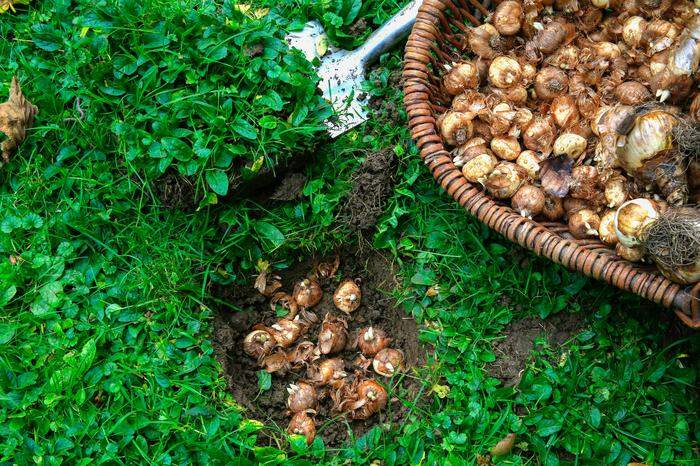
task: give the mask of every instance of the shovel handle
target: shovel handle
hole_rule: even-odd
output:
[[[377,30],[371,34],[365,43],[353,52],[358,58],[364,67],[372,63],[382,55],[408,36],[417,16],[418,11],[423,2],[422,0],[413,0]]]

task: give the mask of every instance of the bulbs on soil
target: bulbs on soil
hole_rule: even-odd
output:
[[[293,416],[288,426],[287,430],[288,434],[301,435],[306,438],[307,445],[311,445],[316,435],[316,430],[314,420],[305,412],[299,412]]]
[[[287,404],[288,407],[291,412],[296,413],[302,412],[311,409],[315,409],[318,403],[318,395],[313,385],[303,381],[298,381],[300,382],[290,384],[287,388],[288,395]]]
[[[387,348],[391,340],[383,330],[376,327],[370,326],[359,330],[357,342],[359,348],[363,355],[370,357],[373,356],[383,349]]]
[[[322,290],[320,285],[315,278],[306,278],[295,285],[292,296],[297,304],[303,308],[307,308],[312,307],[319,303],[322,297]]]
[[[353,279],[345,279],[340,284],[334,293],[333,300],[336,307],[340,310],[348,314],[353,312],[360,306],[362,294],[359,285]]]
[[[404,363],[404,354],[401,350],[390,348],[384,348],[377,353],[372,361],[373,369],[380,375],[388,377],[403,369]]]
[[[244,352],[253,358],[258,359],[265,355],[269,354],[275,346],[275,341],[271,334],[264,330],[252,330],[244,339]]]
[[[347,376],[345,369],[345,364],[343,360],[339,358],[333,358],[321,361],[320,363],[309,366],[307,370],[307,374],[310,382],[319,385],[329,385],[333,386],[342,384]]]
[[[347,327],[347,322],[343,319],[326,314],[323,322],[322,322],[318,340],[319,349],[322,354],[331,354],[336,353],[344,349],[346,345],[348,336]]]

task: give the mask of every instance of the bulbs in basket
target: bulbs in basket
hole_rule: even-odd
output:
[[[491,18],[491,22],[497,31],[503,35],[515,35],[520,31],[523,18],[523,9],[522,4],[518,1],[507,0],[498,4]]]
[[[542,161],[542,157],[535,152],[530,150],[526,150],[521,152],[516,161],[516,164],[523,168],[531,179],[534,180],[538,179],[541,168],[540,164]]]
[[[684,207],[682,208],[672,208],[663,213],[643,230],[640,239],[644,251],[666,277],[675,282],[686,285],[690,285],[700,281],[700,211],[696,208]]]
[[[498,199],[507,199],[512,197],[526,180],[527,176],[526,172],[516,164],[509,162],[500,162],[488,176],[484,184],[487,191],[494,197]]]
[[[526,184],[519,189],[514,195],[511,200],[511,207],[522,216],[530,218],[540,215],[544,209],[545,201],[545,195],[542,189],[530,184]]]
[[[645,187],[657,187],[669,203],[676,205],[684,204],[687,200],[688,188],[684,164],[677,149],[673,136],[674,129],[681,121],[679,116],[664,108],[654,108],[647,111],[643,109],[639,111],[637,116],[632,119],[632,124],[618,125],[618,132],[622,131],[626,136],[622,144],[618,144],[617,157],[620,166]],[[630,128],[625,133],[625,126]]]
[[[615,246],[619,241],[615,229],[615,211],[613,210],[608,211],[601,217],[600,222],[598,229],[598,236],[601,241],[605,244],[609,246]]]
[[[615,96],[620,103],[627,105],[639,105],[649,101],[653,96],[647,87],[640,83],[635,81],[627,81],[620,84],[616,87],[614,92]]]
[[[492,24],[486,23],[470,30],[468,34],[468,43],[471,50],[478,56],[483,59],[490,60],[494,59],[500,51],[501,47],[501,37],[497,29]]]
[[[521,152],[521,148],[517,137],[509,136],[495,136],[491,141],[491,150],[501,159],[509,161],[512,161],[517,159]]]
[[[576,239],[584,239],[598,236],[598,228],[599,230],[601,218],[592,209],[584,208],[585,209],[578,210],[569,215],[568,226],[570,232]]]
[[[644,229],[661,215],[661,207],[657,202],[648,199],[640,198],[628,201],[621,205],[617,210],[615,216],[615,229],[620,243],[626,247],[634,247],[641,244],[641,235]]]
[[[448,72],[443,79],[443,83],[446,91],[450,94],[456,96],[468,90],[473,90],[479,87],[479,73],[475,64],[469,61],[453,64]]]
[[[449,111],[437,118],[437,124],[441,134],[445,142],[450,145],[455,146],[463,144],[472,137],[473,131],[473,125],[472,121],[475,116],[471,113],[461,112]]]
[[[552,153],[553,147],[552,148],[556,135],[556,130],[548,117],[536,116],[523,132],[523,143],[527,149],[542,153],[546,157]]]
[[[488,176],[495,168],[498,163],[498,159],[495,156],[492,151],[487,148],[485,142],[467,148],[460,153],[460,160],[462,172],[466,179],[472,183],[477,183],[482,184]]]
[[[558,68],[550,66],[543,69],[536,76],[534,89],[538,98],[543,100],[550,101],[567,92],[569,85],[569,80],[566,72]]]
[[[504,56],[499,56],[494,59],[491,64],[488,72],[489,82],[498,88],[509,88],[519,83],[522,75],[522,70],[518,61],[510,57]]]

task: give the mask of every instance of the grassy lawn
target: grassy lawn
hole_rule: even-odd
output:
[[[420,161],[406,129],[400,89],[401,50],[385,55],[371,74],[366,90],[376,103],[371,121],[332,142],[325,137],[322,122],[331,111],[316,93],[312,66],[283,45],[284,33],[315,17],[323,22],[333,43],[352,48],[406,2],[392,1],[260,1],[245,5],[227,1],[159,0],[134,1],[43,0],[0,16],[0,95],[4,101],[12,76],[17,75],[28,98],[39,107],[38,121],[17,153],[0,173],[0,464],[371,464],[472,464],[510,431],[518,435],[513,453],[495,461],[500,464],[700,464],[699,334],[684,331],[669,311],[569,272],[511,244],[470,217],[433,183]],[[281,269],[306,258],[360,245],[375,248],[397,264],[396,302],[421,325],[420,340],[435,350],[428,365],[412,370],[424,381],[423,400],[412,407],[409,423],[377,427],[345,446],[287,444],[261,445],[261,423],[250,419],[227,389],[211,342],[214,309],[235,309],[212,291],[220,287],[250,286],[261,258]],[[391,149],[399,160],[395,185],[373,230],[361,234],[351,232],[341,216],[354,171],[370,153]],[[258,178],[266,179],[301,154],[314,160],[300,168],[306,179],[298,198],[283,203],[241,193]],[[567,321],[557,340],[537,336],[512,387],[497,376],[499,364],[525,332],[521,319],[554,332]]]

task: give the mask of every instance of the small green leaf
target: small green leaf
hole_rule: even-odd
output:
[[[258,385],[260,391],[268,391],[271,387],[271,381],[272,379],[271,374],[264,370],[260,370],[258,373]]]
[[[215,169],[205,171],[205,177],[208,184],[213,191],[217,194],[221,196],[225,196],[228,191],[229,183],[228,178],[226,174],[223,170]]]
[[[267,222],[258,221],[260,222],[256,222],[255,227],[256,232],[271,243],[275,248],[281,246],[285,240],[285,235],[275,226]]]

